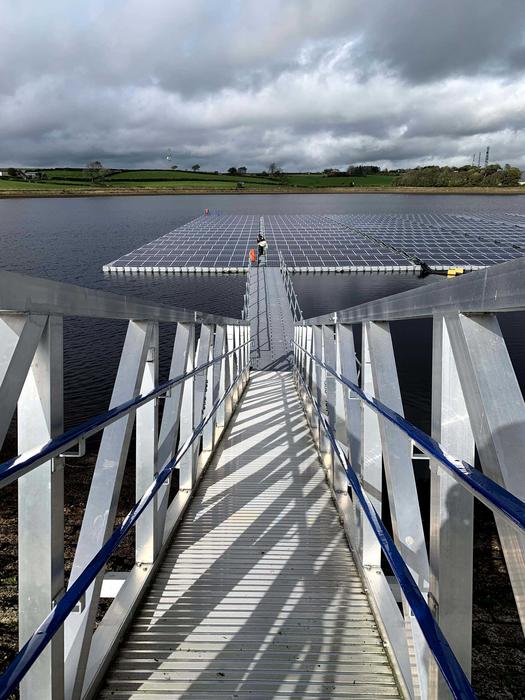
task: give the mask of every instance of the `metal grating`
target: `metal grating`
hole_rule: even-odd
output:
[[[128,635],[110,669],[100,698],[258,698],[399,698],[399,692],[359,576],[349,550],[290,373],[254,372],[232,423],[207,472]]]

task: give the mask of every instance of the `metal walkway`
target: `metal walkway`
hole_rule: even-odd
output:
[[[248,318],[250,325],[252,342],[251,355],[251,365],[254,369],[263,370],[290,370],[291,342],[294,336],[294,322],[284,282],[279,268],[261,266],[263,267],[251,267],[248,273],[249,277],[248,283],[250,291],[248,302]]]
[[[290,372],[254,372],[242,399],[127,636],[112,665],[100,697],[105,698],[275,698],[399,698],[398,689],[327,486]]]

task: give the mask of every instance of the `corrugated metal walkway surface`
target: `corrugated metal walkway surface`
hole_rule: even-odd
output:
[[[100,697],[107,698],[309,698],[391,698],[400,696],[333,503],[289,372],[254,372],[239,408],[172,543],[165,560],[111,668]]]
[[[294,321],[279,267],[260,267],[252,266],[249,271],[250,278],[249,285],[248,315],[252,340],[251,353],[251,365],[254,369],[263,370],[290,370],[291,343],[294,332]]]

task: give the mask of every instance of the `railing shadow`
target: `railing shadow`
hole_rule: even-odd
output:
[[[341,667],[377,659],[378,637],[349,553],[304,417],[290,375],[275,376],[279,389],[257,387],[257,375],[252,381],[252,390],[243,398],[240,408],[254,413],[255,419],[232,423],[220,452],[187,515],[172,547],[176,559],[168,565],[186,570],[189,576],[170,589],[169,581],[159,587],[165,564],[142,608],[145,619],[153,607],[158,610],[149,623],[135,624],[122,651],[130,656],[137,680],[119,688],[119,698],[152,686],[172,693],[197,693],[213,689],[220,694],[248,693],[257,684],[258,696],[273,697],[276,691],[302,693],[315,686],[320,696],[332,694],[336,686],[345,685],[348,679]],[[139,629],[162,641],[147,668],[141,667],[134,653],[140,646]],[[213,633],[215,614],[224,630],[229,609],[238,622],[212,652],[206,637]],[[192,572],[192,558],[202,549],[213,552],[212,563],[201,572]],[[348,615],[367,625],[369,636],[354,638]],[[188,674],[194,660],[176,670],[178,653],[205,659]],[[390,674],[380,675],[386,686],[393,683]],[[246,474],[241,465],[254,465]],[[166,680],[175,686],[168,691]]]

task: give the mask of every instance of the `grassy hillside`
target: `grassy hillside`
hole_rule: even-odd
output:
[[[329,177],[322,174],[311,174],[293,173],[285,176],[287,183],[291,185],[303,187],[370,187],[391,187],[396,176],[379,174],[366,176],[352,176],[348,175],[334,176]]]
[[[365,177],[330,177],[320,174],[290,173],[281,178],[272,178],[268,176],[252,174],[241,175],[173,170],[124,170],[116,172],[110,172],[94,180],[83,169],[68,168],[42,169],[43,179],[30,181],[0,177],[0,191],[34,192],[56,190],[74,194],[80,189],[89,190],[135,190],[147,189],[163,191],[170,190],[241,190],[274,191],[300,188],[313,189],[321,188],[372,187],[390,187],[394,177],[386,175],[377,175]]]

